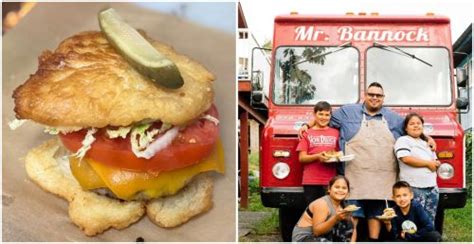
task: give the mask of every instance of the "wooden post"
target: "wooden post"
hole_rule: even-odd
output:
[[[248,111],[244,111],[239,115],[240,119],[240,137],[239,141],[240,151],[240,182],[241,180],[240,188],[241,186],[240,193],[240,208],[248,208],[248,182],[249,174],[248,170],[249,166],[248,155],[248,145],[249,141],[248,124]]]

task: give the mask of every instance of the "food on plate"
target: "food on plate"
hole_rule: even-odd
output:
[[[342,157],[344,155],[342,151],[338,151],[333,150],[329,151],[324,152],[324,155],[331,158],[335,158]]]
[[[352,161],[355,157],[355,155],[353,154],[349,154],[351,155],[346,155],[338,157],[339,161],[348,162],[348,161]]]
[[[385,208],[382,215],[376,216],[378,219],[385,220],[389,220],[397,216],[393,208]]]
[[[343,209],[346,211],[352,212],[357,210],[361,207],[359,207],[353,204],[347,206]]]
[[[383,215],[381,216],[390,217],[395,217],[396,215],[396,214],[393,208],[385,208],[383,212]]]
[[[154,49],[175,65],[183,82],[182,86],[171,88],[159,81],[160,76],[155,76],[154,80],[138,71],[135,64],[131,64],[127,58],[109,42],[103,32],[90,31],[79,33],[62,41],[54,52],[46,51],[40,56],[38,70],[13,92],[17,121],[11,124],[16,128],[26,120],[31,120],[44,126],[46,132],[57,135],[58,139],[48,141],[30,151],[26,157],[26,169],[29,177],[43,189],[66,199],[69,203],[69,217],[89,236],[98,234],[110,228],[122,229],[137,221],[146,213],[153,222],[162,227],[174,227],[184,223],[193,217],[210,209],[212,204],[213,181],[211,171],[224,172],[223,151],[218,132],[218,113],[213,103],[213,75],[200,64],[174,51],[171,47],[151,39],[142,31],[143,40],[150,43]],[[168,75],[166,83],[170,84]]]

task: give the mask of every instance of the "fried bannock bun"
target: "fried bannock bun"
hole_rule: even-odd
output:
[[[43,189],[69,201],[69,215],[73,223],[80,227],[87,236],[94,236],[110,228],[123,229],[140,219],[146,213],[152,221],[162,227],[175,227],[188,221],[191,217],[207,211],[212,207],[212,198],[213,182],[210,176],[204,173],[195,177],[191,183],[174,196],[167,198],[162,198],[151,201],[123,201],[104,196],[82,189],[71,173],[64,150],[57,139],[52,139],[29,151],[26,157],[26,168],[28,176]]]
[[[333,151],[328,151],[324,153],[324,155],[332,158],[335,158],[343,156],[343,152],[341,151],[337,151],[331,150]]]
[[[383,212],[383,215],[381,216],[388,217],[392,217],[396,215],[394,209],[392,208],[385,208]]]
[[[54,52],[46,51],[39,57],[39,66],[37,72],[31,76],[26,82],[14,91],[15,109],[18,119],[29,119],[48,126],[84,127],[127,126],[133,123],[144,120],[160,120],[165,123],[176,125],[186,124],[210,108],[213,101],[213,93],[212,82],[215,77],[200,64],[183,55],[176,53],[170,46],[148,39],[153,46],[176,64],[184,80],[184,85],[178,89],[169,89],[157,87],[149,80],[136,71],[123,57],[116,52],[101,32],[94,31],[80,33],[64,40]]]
[[[343,209],[346,211],[351,211],[349,212],[355,211],[361,207],[359,207],[353,204],[352,204],[347,206]]]

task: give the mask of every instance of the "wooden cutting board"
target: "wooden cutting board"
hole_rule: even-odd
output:
[[[28,15],[13,29],[5,34],[3,38],[3,164],[3,241],[135,241],[140,236],[146,241],[236,241],[236,206],[235,137],[236,133],[235,98],[235,36],[193,24],[173,16],[160,13],[131,4],[125,3],[38,3]],[[12,91],[37,70],[37,59],[41,52],[47,49],[54,50],[61,41],[78,32],[89,30],[99,30],[97,12],[107,7],[113,7],[133,26],[144,30],[153,38],[172,45],[178,52],[183,53],[204,64],[217,78],[214,85],[216,93],[215,101],[220,113],[220,131],[225,151],[226,171],[224,175],[215,174],[214,205],[210,211],[177,228],[163,229],[150,222],[146,216],[131,226],[120,231],[111,229],[95,237],[87,237],[68,218],[68,202],[42,190],[26,176],[24,164],[24,157],[29,150],[52,137],[42,132],[43,128],[30,121],[15,131],[9,130],[7,123],[14,119]],[[235,3],[215,3],[228,5],[235,9]],[[228,18],[235,19],[235,15]]]

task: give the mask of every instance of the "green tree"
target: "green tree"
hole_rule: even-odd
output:
[[[280,67],[283,72],[282,76],[283,82],[283,88],[285,100],[285,103],[295,103],[299,104],[312,99],[316,91],[316,87],[312,81],[312,77],[308,72],[308,70],[299,68],[301,64],[307,62],[314,64],[324,65],[325,57],[320,55],[325,52],[326,48],[324,47],[306,47],[300,55],[297,54],[294,48],[288,48],[284,50],[283,55],[284,61],[280,63]]]
[[[272,50],[272,45],[273,47],[272,41],[267,39],[267,41],[266,39],[262,47],[268,49]]]

